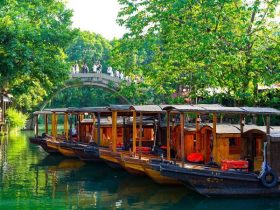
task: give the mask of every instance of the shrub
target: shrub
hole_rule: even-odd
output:
[[[7,115],[7,121],[10,127],[13,128],[21,129],[24,128],[26,123],[27,119],[28,116],[15,109],[11,108],[9,108],[6,113]]]

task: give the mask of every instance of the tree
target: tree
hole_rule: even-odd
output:
[[[49,94],[51,94],[53,87],[64,81],[68,77],[69,71],[69,64],[65,62],[66,56],[65,49],[74,37],[74,32],[71,28],[71,20],[72,12],[65,8],[63,1],[53,0],[36,0],[32,1],[22,0],[7,0],[0,3],[1,10],[0,17],[0,87],[8,90],[14,97],[14,105],[25,111],[30,110],[40,102]]]
[[[67,50],[68,59],[71,63],[75,63],[76,62],[81,64],[85,62],[89,67],[92,67],[94,63],[98,61],[99,60],[102,62],[103,68],[107,68],[108,64],[109,54],[111,47],[110,43],[104,38],[100,35],[93,33],[92,33],[85,31],[80,31],[78,35],[75,39],[71,44]]]
[[[130,50],[132,56],[137,55],[138,62],[134,63],[138,65],[128,69],[131,73],[136,69],[141,69],[146,80],[155,90],[155,95],[166,102],[171,100],[170,95],[178,90],[181,86],[188,87],[191,97],[201,96],[205,98],[210,96],[206,88],[219,89],[221,93],[214,93],[214,97],[221,103],[225,97],[235,104],[257,104],[261,95],[257,90],[258,84],[264,84],[269,85],[279,81],[279,25],[274,21],[279,0],[262,1],[256,0],[249,3],[245,1],[233,0],[216,1],[168,0],[155,1],[141,0],[136,1],[130,0],[119,0],[123,10],[119,13],[119,23],[129,29],[122,43],[114,51],[120,52],[125,57]],[[131,50],[131,43],[135,44]]]

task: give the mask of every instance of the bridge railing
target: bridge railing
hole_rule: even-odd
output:
[[[78,78],[82,80],[84,82],[90,82],[88,83],[95,82],[99,82],[104,84],[108,84],[113,82],[114,84],[118,85],[122,82],[125,81],[120,78],[116,77],[113,77],[108,74],[102,73],[72,73],[71,76],[73,79]]]

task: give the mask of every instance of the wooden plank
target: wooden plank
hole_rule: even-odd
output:
[[[76,127],[77,134],[77,139],[79,143],[80,139],[80,116],[82,116],[78,114],[76,117],[77,117],[77,122],[76,120],[77,128]]]
[[[48,134],[48,114],[46,114],[44,115],[45,127],[45,133]]]
[[[70,133],[69,140],[72,141],[72,137],[73,133],[72,135],[73,129],[73,114],[71,114],[70,119],[70,127],[69,125],[70,129]]]
[[[194,143],[194,135],[190,133],[186,133],[188,134],[185,134],[185,154],[188,155],[194,152],[194,148],[193,145],[194,147],[193,141]]]
[[[133,111],[133,149],[132,151],[134,156],[136,153],[136,145],[137,131],[136,116],[136,111]]]
[[[217,122],[217,114],[215,113],[213,113],[213,126],[212,130],[213,140],[213,155],[214,161],[218,158],[217,155],[217,146],[218,148],[217,141],[217,137],[216,132],[217,128],[216,130]]]
[[[57,134],[57,124],[58,120],[58,116],[55,112],[54,121],[54,136],[56,140]]]
[[[95,127],[95,119],[96,121],[95,115],[96,114],[92,113],[92,120],[93,120],[92,124],[92,128],[91,132],[92,140],[94,139]]]
[[[243,115],[240,115],[240,122],[239,120],[240,126],[240,131],[242,135],[244,131],[244,126],[245,120]]]
[[[123,130],[122,128],[123,132],[122,136],[123,134],[123,145],[125,148],[126,142],[126,128],[125,117],[123,117]]]
[[[115,152],[116,152],[117,136],[117,111],[112,111],[112,151]]]
[[[140,119],[139,128],[140,132],[139,133],[140,137],[139,135],[139,159],[141,159],[142,155],[142,140],[143,132],[142,128],[143,120],[143,115],[141,111],[140,113]]]
[[[200,135],[200,114],[198,113],[196,113],[196,148],[195,148],[197,153],[198,151],[199,153],[198,148],[202,147],[201,146]]]
[[[53,138],[56,139],[57,131],[57,115],[54,111],[54,113],[52,113],[52,125],[51,123],[52,129],[52,133],[51,133]]]
[[[98,140],[98,145],[102,144],[101,143],[101,135],[100,128],[101,124],[100,119],[100,112],[98,112],[98,130],[97,134],[98,138],[97,136]]]
[[[167,128],[166,126],[167,132],[167,160],[170,160],[170,111],[167,111]]]
[[[218,139],[219,143],[217,146],[217,156],[215,160],[216,163],[220,164],[221,162],[222,161],[220,160],[229,159],[229,139],[227,138],[220,138]]]
[[[221,134],[216,134],[218,140],[218,138],[237,138],[241,137],[241,135],[237,133],[237,134],[223,133]]]
[[[184,132],[185,118],[184,113],[180,113],[180,132],[181,148],[181,155],[182,163],[182,167],[184,167],[185,159],[185,145],[184,140],[185,142],[184,136]]]
[[[66,140],[67,142],[69,137],[68,134],[69,130],[68,129],[68,113],[65,113],[64,116],[64,132]]]
[[[270,133],[270,115],[266,115],[266,134],[269,135]]]
[[[38,137],[39,132],[38,128],[39,130],[38,126],[39,122],[38,121],[38,117],[40,116],[36,115],[35,115],[34,119],[35,123],[35,136]]]
[[[267,157],[267,161],[271,166],[272,161],[271,163],[272,156],[271,158],[271,148],[270,135],[269,137],[270,133],[270,115],[266,115],[266,133],[267,149],[266,153]]]

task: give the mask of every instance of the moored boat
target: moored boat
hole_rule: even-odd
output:
[[[213,124],[207,135],[202,138],[204,142],[199,142],[199,138],[196,139],[196,143],[204,144],[204,150],[200,150],[202,157],[205,157],[204,162],[195,164],[186,162],[184,153],[181,163],[167,162],[163,162],[159,164],[162,175],[179,180],[186,185],[186,187],[203,195],[211,197],[216,196],[241,197],[246,196],[280,196],[280,184],[278,175],[280,171],[280,166],[278,162],[279,157],[280,139],[280,135],[271,133],[279,133],[280,127],[270,125],[270,115],[280,115],[280,111],[271,108],[233,107],[220,107],[211,106],[193,107],[187,106],[171,106],[166,108],[180,113],[182,123],[184,124],[184,113],[189,112],[209,114],[213,115]],[[238,127],[239,133],[224,133],[223,135],[217,134],[217,115],[222,113],[223,115],[240,115],[240,123]],[[244,120],[246,116],[266,115],[266,126],[252,125],[246,125]],[[185,151],[185,143],[182,133],[181,144],[182,151]]]

